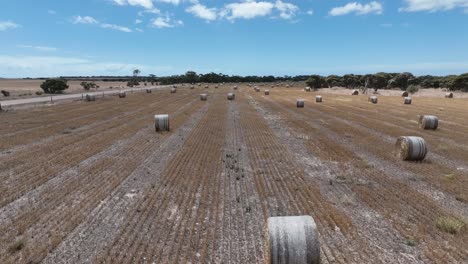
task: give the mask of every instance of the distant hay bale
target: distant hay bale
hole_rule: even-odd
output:
[[[206,84],[205,89],[208,89],[210,87],[207,85]]]
[[[305,100],[303,99],[297,99],[296,104],[297,108],[304,108],[305,102]]]
[[[419,116],[419,127],[425,130],[435,130],[439,127],[438,126],[439,121],[437,116],[431,115],[423,115]]]
[[[96,98],[94,94],[86,94],[85,96],[85,100],[89,102],[97,100],[96,99]]]
[[[120,97],[118,98],[125,98],[126,96],[126,92],[124,91],[120,91],[118,96]]]
[[[269,90],[265,90],[264,93],[267,97],[270,93],[270,91]]]
[[[322,101],[322,96],[316,96],[316,101],[317,103],[321,103]]]
[[[311,88],[307,86],[308,87],[306,87],[303,89],[307,92],[310,92],[311,90]]]
[[[164,114],[160,115],[155,115],[155,131],[157,132],[166,131],[170,131],[169,115],[167,114]]]
[[[353,90],[352,95],[359,95],[359,91],[357,90]]]
[[[260,92],[260,88],[256,87],[254,88],[256,92]]]
[[[199,88],[201,85],[201,83],[198,83]]]
[[[173,88],[177,88],[177,86],[175,85],[173,85]]]
[[[426,143],[424,139],[420,137],[410,136],[402,136],[397,139],[396,145],[397,157],[405,161],[423,161],[426,156],[428,151]]]
[[[235,94],[233,93],[228,93],[227,95],[227,99],[230,100],[235,100]]]
[[[233,89],[236,90],[238,89],[238,86],[234,86]]]
[[[370,96],[368,99],[368,101],[374,104],[377,104],[378,103],[378,99],[377,96]]]
[[[146,93],[152,93],[152,90],[150,89],[146,89]]]
[[[453,98],[454,96],[452,92],[449,92],[445,94],[445,98]]]
[[[404,100],[404,104],[412,104],[412,98],[410,97],[405,97]]]
[[[289,88],[291,86],[288,84],[287,83],[286,88]]]
[[[208,95],[206,94],[200,94],[200,97],[201,101],[207,101],[207,99]]]
[[[320,247],[319,236],[314,219],[310,216],[288,216],[286,217],[269,217],[267,226],[268,230],[268,247],[267,252],[269,252],[269,259],[271,264],[283,264],[287,263],[302,264],[320,264]]]
[[[172,89],[171,87],[171,93],[176,93],[177,91],[177,89],[173,87]]]
[[[213,87],[217,89],[218,87],[218,85],[216,85]]]
[[[194,89],[196,87],[192,85],[190,88],[190,89]]]
[[[410,94],[406,91],[402,92],[402,95],[400,96],[404,97],[408,97],[409,95]]]

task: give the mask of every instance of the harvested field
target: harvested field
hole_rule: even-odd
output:
[[[351,96],[351,92],[331,94],[324,91],[305,93],[301,87],[273,87],[268,97],[243,84],[238,87],[235,100],[226,100],[232,85],[218,87],[180,87],[173,95],[167,90],[130,94],[124,99],[114,96],[92,102],[76,101],[52,106],[0,111],[0,263],[264,263],[268,258],[267,218],[273,216],[309,215],[314,218],[319,235],[322,263],[468,263],[468,149],[468,98],[452,98],[415,96],[411,105],[404,105],[400,93],[391,96],[380,94],[378,104],[367,103],[368,95]],[[394,146],[399,136],[423,137],[430,151],[422,162],[407,162],[396,157]],[[436,115],[439,119],[438,130],[422,130],[418,124],[418,115]],[[155,133],[155,114],[169,114],[170,132]],[[296,98],[305,99],[305,108],[296,108]],[[323,95],[323,103],[314,103],[318,94]],[[208,94],[208,101],[200,101],[200,93]]]

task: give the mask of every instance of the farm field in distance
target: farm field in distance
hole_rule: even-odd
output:
[[[447,99],[442,96],[413,97],[412,105],[404,105],[402,96],[378,96],[378,104],[369,104],[367,95],[333,94],[323,91],[305,92],[302,85],[290,87],[259,86],[260,93],[243,83],[234,91],[234,83],[218,87],[179,87],[174,94],[165,89],[129,94],[124,98],[111,96],[91,102],[76,101],[26,109],[9,109],[0,113],[0,263],[266,263],[268,259],[266,224],[269,216],[311,215],[314,219],[319,233],[322,263],[468,263],[468,98]],[[395,156],[394,146],[398,136],[420,136],[426,140],[430,151],[423,162],[403,162]],[[438,130],[422,130],[417,126],[420,114],[436,115],[440,121]],[[154,114],[170,114],[171,132],[158,133],[154,131]],[[296,101],[305,98],[305,108],[296,108]],[[235,100],[227,101],[227,92],[235,92]],[[315,95],[323,95],[323,103],[315,103]],[[208,93],[207,101],[200,101],[200,93]],[[270,95],[263,94],[265,89],[270,90]]]

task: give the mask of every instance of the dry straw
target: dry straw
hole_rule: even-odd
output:
[[[428,151],[426,143],[424,139],[420,137],[410,136],[402,136],[397,139],[396,146],[397,157],[405,161],[423,161],[426,156]]]
[[[274,264],[292,263],[299,264],[320,264],[320,247],[319,236],[314,219],[310,216],[289,216],[287,217],[272,217],[268,218],[268,244],[267,248],[268,252],[269,263]]]
[[[435,130],[439,127],[438,126],[439,121],[437,116],[429,115],[420,115],[419,118],[419,127],[426,130]]]
[[[163,115],[155,115],[155,131],[158,132],[166,131],[170,131],[169,115],[165,114],[161,114]]]

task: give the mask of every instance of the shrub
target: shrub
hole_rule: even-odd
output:
[[[458,219],[451,217],[439,217],[436,222],[437,228],[438,228],[443,231],[452,234],[456,234],[460,232],[465,225],[466,224],[462,221]]]
[[[44,93],[41,91],[36,91],[35,94],[37,95],[41,95]]]
[[[9,92],[5,90],[1,90],[1,93],[4,94],[2,95],[6,97],[10,96],[10,92]]]
[[[43,82],[40,87],[44,90],[45,93],[50,93],[52,94],[61,93],[65,90],[69,88],[69,87],[67,84],[67,80],[61,79],[50,79]]]
[[[99,88],[99,86],[98,86],[93,82],[84,82],[84,81],[80,83],[81,86],[87,91],[88,91],[92,88]]]
[[[408,87],[407,90],[409,93],[413,94],[419,91],[419,87],[414,85],[412,85]]]

